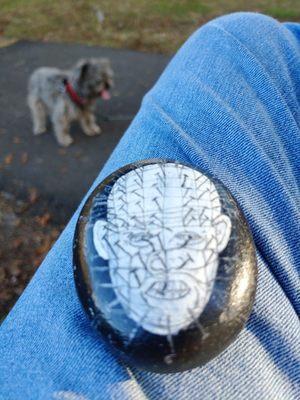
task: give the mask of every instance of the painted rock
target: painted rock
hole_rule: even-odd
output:
[[[125,166],[108,177],[95,189],[84,206],[78,221],[74,241],[74,273],[78,295],[95,328],[120,356],[129,363],[139,368],[162,373],[182,371],[202,365],[223,351],[237,337],[250,313],[255,293],[257,272],[254,245],[246,222],[236,202],[226,188],[217,180],[190,166],[167,160],[146,160]]]

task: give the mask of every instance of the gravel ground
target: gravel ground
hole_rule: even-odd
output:
[[[22,292],[63,228],[61,224],[55,222],[50,214],[47,210],[47,204],[40,198],[35,188],[29,190],[26,202],[17,199],[12,195],[6,192],[0,192],[0,322],[4,318],[15,303]]]

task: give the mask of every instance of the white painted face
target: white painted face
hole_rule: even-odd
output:
[[[107,221],[100,220],[96,221],[93,231],[94,244],[101,258],[108,260],[111,280],[117,297],[128,316],[149,332],[160,335],[172,335],[185,328],[198,318],[209,300],[216,275],[218,264],[218,255],[227,245],[231,231],[231,223],[229,218],[222,213],[219,195],[214,185],[206,176],[188,167],[172,163],[148,165],[138,168],[120,177],[115,183],[107,200]]]

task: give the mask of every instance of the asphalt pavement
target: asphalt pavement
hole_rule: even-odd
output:
[[[165,67],[169,59],[162,55],[73,44],[32,42],[22,41],[0,49],[0,190],[12,193],[22,199],[35,192],[45,201],[49,203],[50,211],[63,221],[70,217],[86,191],[107,159],[138,110],[143,96],[153,85]],[[41,66],[53,66],[61,68],[68,68],[82,57],[109,57],[115,73],[115,86],[112,99],[106,102],[99,100],[96,114],[103,133],[96,137],[86,137],[77,124],[72,125],[71,132],[75,140],[74,144],[65,149],[58,146],[53,135],[51,126],[46,134],[36,137],[32,133],[32,123],[26,100],[28,78],[34,69]]]

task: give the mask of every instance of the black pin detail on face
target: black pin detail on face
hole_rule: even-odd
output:
[[[253,245],[245,222],[232,198],[219,182],[215,182],[199,171],[178,163],[160,160],[151,160],[126,167],[109,177],[93,194],[82,212],[83,219],[79,220],[75,242],[75,275],[79,294],[96,327],[104,337],[122,352],[126,359],[143,368],[161,372],[172,372],[194,367],[206,361],[225,347],[240,330],[250,311],[255,289],[256,269]],[[235,324],[230,320],[235,317]]]
[[[129,316],[145,330],[158,335],[171,335],[188,326],[203,310],[211,294],[218,265],[218,255],[227,245],[231,230],[231,223],[229,217],[221,213],[221,206],[219,196],[212,182],[199,172],[183,166],[171,164],[149,165],[138,168],[120,177],[115,183],[108,197],[107,221],[97,220],[93,229],[94,243],[100,257],[108,260],[111,278],[117,297]]]

